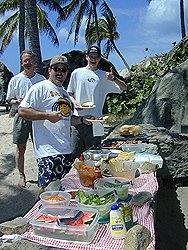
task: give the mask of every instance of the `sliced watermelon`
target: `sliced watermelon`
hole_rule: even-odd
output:
[[[83,226],[83,225],[87,226],[92,223],[93,220],[96,214],[92,212],[83,212],[83,214],[77,219],[73,221],[67,221],[63,223],[66,225],[79,226]]]

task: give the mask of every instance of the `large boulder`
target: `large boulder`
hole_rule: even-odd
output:
[[[5,104],[6,102],[6,96],[8,85],[9,82],[13,75],[13,73],[9,71],[7,67],[1,62],[0,63],[0,104]]]
[[[158,127],[164,127],[172,131],[177,132],[181,132],[181,127],[184,126],[184,127],[188,125],[188,101],[187,97],[188,89],[188,59],[186,61],[177,66],[173,69],[167,73],[161,79],[156,82],[148,99],[142,106],[140,106],[132,118],[127,121],[126,120],[126,124],[139,124],[137,123],[152,124]]]

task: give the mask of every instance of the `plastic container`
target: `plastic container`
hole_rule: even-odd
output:
[[[94,184],[94,188],[100,191],[107,192],[111,192],[109,191],[115,190],[117,193],[119,201],[120,200],[126,200],[128,197],[128,192],[130,184],[130,180],[126,178],[114,177],[106,177],[104,178],[95,180]],[[128,182],[128,184],[127,184],[122,187],[117,187],[119,186],[114,187],[108,187],[108,183],[113,185],[118,183],[116,181],[124,183]],[[117,184],[119,185],[119,183]]]
[[[114,203],[115,205],[118,200],[118,196],[114,191],[114,197],[113,202],[102,205],[87,205],[80,202],[79,201],[77,196],[75,199],[81,209],[85,209],[92,208],[98,210],[99,214],[99,223],[104,223],[109,222],[109,216],[111,208],[111,207]],[[85,190],[85,191],[87,194],[96,193],[100,195],[102,195],[109,192],[103,191],[102,192],[99,190]]]
[[[119,209],[118,205],[116,204],[111,207],[110,216],[110,226],[111,234],[114,239],[124,239],[126,234],[126,229],[123,216],[121,211]]]
[[[90,243],[93,239],[97,231],[98,227],[98,220],[99,218],[98,211],[94,209],[88,208],[77,209],[79,208],[77,207],[71,207],[51,206],[47,206],[49,207],[44,207],[38,211],[30,222],[32,226],[35,235],[39,236],[52,238],[57,239],[74,242],[79,242]],[[74,214],[76,210],[80,210],[83,212],[96,214],[93,220],[90,225],[80,225],[75,226],[71,225],[66,225],[60,224],[59,226],[57,222],[52,223],[48,223],[43,221],[38,221],[37,218],[38,218],[42,215],[50,215],[60,217],[58,218],[65,217],[67,213],[68,214]]]
[[[98,161],[102,160],[103,159],[108,159],[110,155],[110,151],[107,149],[101,149],[99,150],[88,150],[84,152],[83,151],[84,158],[85,160]]]
[[[77,170],[79,177],[81,185],[85,187],[92,188],[93,184],[93,180],[95,175],[95,171],[94,168],[90,167],[92,168],[84,169],[86,170],[82,169],[77,169]]]
[[[55,205],[56,207],[56,205],[65,206],[69,206],[71,198],[71,195],[64,191],[47,191],[40,194],[40,199],[43,206]],[[58,200],[58,198],[56,199],[53,198],[55,197],[59,197],[59,199],[61,199],[62,197],[63,200]],[[51,198],[53,199],[48,199]]]
[[[118,162],[108,162],[110,163],[106,165],[106,167],[109,171],[113,177],[118,177],[127,178],[132,181],[134,181],[137,168],[138,170],[140,166],[140,164],[139,162],[127,161],[120,161]]]
[[[122,144],[122,151],[131,152],[133,152],[140,153],[145,151],[147,144],[145,143],[138,143],[136,144]]]
[[[163,164],[163,160],[161,156],[159,155],[152,154],[148,153],[138,153],[140,154],[136,154],[135,157],[135,162],[139,163],[140,165],[144,163],[145,162],[150,162],[156,164],[158,164],[158,169],[162,168]]]

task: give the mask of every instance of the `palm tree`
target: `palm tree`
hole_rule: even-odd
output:
[[[181,29],[182,38],[186,37],[186,30],[185,25],[184,10],[184,0],[180,0],[180,15]]]
[[[25,4],[25,0],[17,1],[19,0],[6,0],[0,3],[0,16],[2,16],[9,11],[14,11],[14,13],[3,22],[0,25],[0,38],[2,42],[1,45],[0,49],[0,53],[3,53],[6,47],[9,45],[13,38],[18,28],[19,28],[19,42],[20,54],[25,48],[25,38],[27,38],[28,32],[28,28],[26,19],[26,15],[27,11],[25,7],[26,3]],[[51,41],[55,46],[59,46],[58,38],[54,29],[48,20],[48,16],[47,14],[37,3],[42,4],[46,6],[51,10],[57,11],[59,13],[61,10],[61,4],[64,0],[57,0],[53,1],[49,0],[42,0],[35,2],[37,10],[37,15],[38,27],[41,32],[45,32],[48,36]],[[39,43],[38,46],[39,48]]]
[[[72,14],[72,13],[76,12],[76,13],[72,21],[69,33],[67,39],[69,39],[71,34],[72,34],[74,28],[75,28],[74,37],[74,44],[75,46],[78,41],[79,34],[81,23],[82,25],[83,17],[86,16],[87,18],[87,25],[90,25],[91,21],[95,23],[95,28],[98,46],[100,47],[100,43],[98,25],[97,13],[97,9],[96,9],[99,4],[101,0],[75,0],[69,1],[71,0],[65,0],[64,3],[70,2],[70,3],[66,5],[66,6],[62,8],[62,11],[58,17],[57,22],[57,26],[59,26],[61,22],[62,21],[66,21]]]
[[[42,60],[40,47],[39,36],[37,20],[37,19],[36,0],[25,0],[27,12],[26,13],[27,26],[28,36],[29,48],[34,52],[36,60],[36,70],[37,72],[42,74],[43,73]]]
[[[117,47],[115,43],[115,40],[119,39],[120,35],[119,34],[116,30],[117,26],[116,18],[114,17],[112,12],[108,6],[105,1],[104,2],[101,6],[101,12],[104,17],[105,18],[102,18],[98,19],[99,31],[99,38],[100,42],[103,40],[107,40],[104,46],[104,55],[108,60],[109,53],[114,50],[116,51],[116,52],[122,60],[129,72],[131,72],[130,67]],[[97,39],[96,34],[95,28],[95,24],[93,21],[86,29],[85,37],[86,41],[87,44],[90,45],[96,42]]]

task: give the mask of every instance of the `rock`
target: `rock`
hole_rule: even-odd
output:
[[[139,192],[139,193],[133,196],[132,199],[132,204],[136,206],[140,206],[139,207],[143,206],[145,202],[149,201],[152,197],[152,194],[149,192]]]
[[[147,246],[148,247],[152,240],[150,231],[145,227],[140,225],[136,225],[130,229],[126,234],[126,237],[124,243],[124,250],[146,250]]]
[[[41,245],[37,243],[31,242],[27,240],[20,240],[22,241],[18,241],[11,243],[7,242],[0,245],[0,249],[7,250],[45,250],[49,249],[49,247]],[[54,249],[58,250],[58,248],[50,248],[51,250]]]
[[[18,217],[13,220],[4,222],[0,224],[0,231],[4,234],[8,234],[6,235],[13,234],[22,234],[26,231],[28,227],[29,221],[27,218],[22,217]]]
[[[168,129],[174,132],[181,133],[181,126],[188,125],[188,104],[187,100],[188,82],[188,59],[186,61],[180,64],[173,69],[168,72],[161,78],[155,83],[147,101],[140,106],[134,114],[134,116],[125,123],[128,124],[152,124],[157,127],[163,127]]]
[[[1,62],[0,63],[0,104],[4,104],[6,102],[5,98],[6,100],[6,96],[8,85],[8,84],[10,80],[13,75],[13,73],[9,71],[5,65]]]

